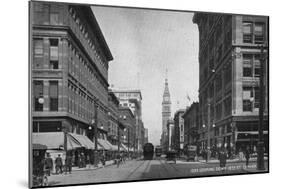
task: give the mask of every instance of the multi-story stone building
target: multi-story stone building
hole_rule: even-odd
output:
[[[264,45],[264,53],[267,54],[268,34],[268,17],[262,16],[232,15],[228,14],[194,13],[193,22],[197,24],[199,29],[199,68],[200,72],[199,83],[199,109],[200,113],[199,130],[201,145],[205,148],[207,144],[207,139],[210,138],[210,147],[215,146],[219,147],[223,146],[236,151],[247,146],[254,150],[256,149],[258,138],[259,108],[260,104],[259,85],[259,80],[261,69],[261,53]],[[265,144],[268,144],[267,138],[268,134],[268,65],[265,59],[265,69],[263,70],[265,75],[265,91],[264,128]]]
[[[120,102],[120,106],[123,107],[128,107],[133,113],[134,114],[136,123],[135,122],[136,127],[135,132],[136,130],[135,137],[135,151],[139,151],[142,150],[143,143],[144,138],[144,134],[143,130],[144,128],[142,120],[142,98],[141,91],[139,90],[131,90],[133,89],[125,90],[121,90],[113,89],[113,91],[118,98]]]
[[[185,134],[184,135],[185,137],[184,142],[185,140],[185,145],[195,145],[199,147],[200,147],[198,144],[198,136],[199,118],[199,103],[197,102],[193,102],[190,107],[187,107],[183,115],[182,116],[184,120],[184,130]]]
[[[108,119],[108,140],[114,145],[118,145],[119,139],[119,132],[120,134],[119,127],[119,106],[119,101],[117,97],[116,97],[112,91],[109,91],[109,100],[108,98],[109,103],[108,110],[109,108]]]
[[[175,145],[175,149],[178,154],[184,153],[183,152],[184,144],[184,119],[182,117],[185,111],[186,110],[181,109],[177,111],[174,116],[174,121],[175,139],[174,138]]]
[[[168,80],[166,77],[165,81],[165,85],[162,102],[162,130],[161,139],[160,143],[162,147],[164,150],[167,149],[168,142],[168,138],[167,123],[168,121],[171,117],[171,105],[170,94],[168,84]]]
[[[124,126],[123,138],[123,142],[131,153],[132,152],[135,150],[136,141],[135,139],[136,135],[135,136],[136,130],[136,122],[135,117],[132,111],[127,107],[119,107],[120,119],[120,120]]]
[[[96,19],[92,11],[90,6],[65,4],[61,3],[39,2],[31,2],[31,41],[31,82],[32,124],[33,132],[64,132],[77,134],[83,136],[87,136],[93,141],[92,123],[97,124],[99,132],[99,137],[104,138],[108,128],[108,71],[109,63],[113,58]]]
[[[167,127],[167,144],[165,146],[165,151],[168,151],[175,150],[175,126],[174,121],[171,117],[167,122],[166,129]]]

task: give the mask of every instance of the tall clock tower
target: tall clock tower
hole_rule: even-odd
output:
[[[171,105],[170,94],[168,84],[168,80],[166,75],[165,84],[165,86],[163,95],[162,106],[162,127],[161,144],[162,148],[165,148],[167,141],[168,137],[167,134],[168,134],[167,129],[167,123],[171,116]]]

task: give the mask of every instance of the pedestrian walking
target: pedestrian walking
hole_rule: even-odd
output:
[[[119,166],[121,158],[120,154],[118,152],[117,157],[117,168],[119,168]]]
[[[239,152],[239,160],[242,161],[243,161],[244,157],[244,155],[242,149],[240,147]]]
[[[77,163],[79,168],[82,168],[83,167],[82,162],[82,158],[80,154],[78,154],[78,156]]]
[[[105,155],[103,154],[102,153],[101,158],[102,167],[106,166],[105,165],[106,160],[105,159]]]
[[[222,170],[225,170],[227,157],[227,153],[224,149],[219,152],[219,157],[218,158],[220,162],[220,168],[221,166]]]
[[[72,171],[72,156],[71,155],[67,155],[65,161],[65,173],[66,175],[68,171],[70,175]]]
[[[245,152],[246,164],[246,166],[248,166],[250,157],[250,152],[248,147]]]
[[[51,172],[51,171],[53,168],[53,162],[52,158],[51,158],[49,153],[47,153],[47,156],[44,163],[45,165],[46,172],[49,177]]]
[[[60,174],[58,173],[62,174],[63,173],[62,166],[63,166],[62,159],[59,153],[58,156],[55,160],[55,164],[56,168],[55,166],[56,170],[56,174]]]

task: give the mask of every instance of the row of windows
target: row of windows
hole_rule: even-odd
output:
[[[69,43],[69,48],[71,56],[70,56],[69,60],[69,64],[68,69],[69,67],[69,73],[77,79],[84,86],[88,89],[92,89],[96,88],[98,89],[94,91],[97,93],[100,93],[100,98],[102,98],[101,92],[102,94],[106,93],[107,87],[107,86],[100,78],[95,70],[91,64],[82,57],[73,45]],[[98,85],[93,85],[96,84]]]
[[[36,23],[40,24],[53,25],[61,25],[62,23],[59,19],[59,10],[61,10],[61,6],[52,4],[54,5],[47,4],[40,2],[34,2],[34,11],[35,15],[34,20],[36,20]]]
[[[33,41],[33,52],[34,56],[33,61],[33,65],[35,69],[43,69],[44,67],[44,42],[43,38],[34,38]],[[56,38],[50,38],[49,41],[48,52],[49,50],[49,63],[48,68],[51,69],[58,69],[59,67],[59,61],[58,50],[59,40]],[[47,44],[46,45],[47,47]]]
[[[260,54],[243,54],[243,77],[259,77],[260,75]]]
[[[118,134],[118,125],[115,123],[111,121],[109,121],[109,126],[108,130],[109,128],[108,133],[110,135],[117,136]]]
[[[246,87],[243,87],[243,98],[242,96],[243,102],[243,111],[248,112],[248,111],[252,111],[257,108],[259,108],[259,104],[260,100],[259,95],[259,87],[248,86],[244,86]]]
[[[101,50],[94,44],[97,44],[95,40],[94,42],[89,35],[90,35],[87,30],[90,30],[86,28],[86,24],[82,23],[82,21],[77,15],[76,11],[71,7],[69,9],[69,13],[70,15],[73,19],[83,36],[85,40],[86,41],[97,59],[97,60],[103,67],[107,69],[107,65],[105,59],[99,54],[101,54]]]
[[[93,118],[94,116],[94,107],[93,100],[91,97],[87,96],[85,92],[81,90],[81,89],[71,82],[69,80],[68,85],[68,92],[69,90],[68,99],[68,112],[80,116],[78,117],[89,119],[89,120]]]
[[[247,22],[249,21],[241,23],[243,24],[243,43],[250,43],[259,44],[263,44],[265,40],[265,23],[261,22]]]
[[[224,117],[230,115],[231,115],[232,105],[232,101],[231,96],[229,96],[222,101],[215,104],[215,107],[213,103],[210,104],[210,119],[214,121],[215,120],[220,120]],[[201,118],[204,124],[208,122],[208,106],[206,103],[204,106],[204,101],[201,106],[202,117]]]
[[[34,111],[43,111],[43,109],[46,98],[44,98],[44,85],[43,81],[42,81],[37,80],[33,82],[33,86],[34,104]],[[49,111],[58,111],[58,81],[49,81],[49,92],[48,96],[49,100]]]

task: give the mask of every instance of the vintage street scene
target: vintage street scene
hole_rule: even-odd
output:
[[[31,1],[29,5],[30,17],[30,181],[31,187],[53,186],[165,179],[257,173],[268,173],[269,145],[269,103],[268,16],[239,15],[216,13],[117,7],[94,5]]]

